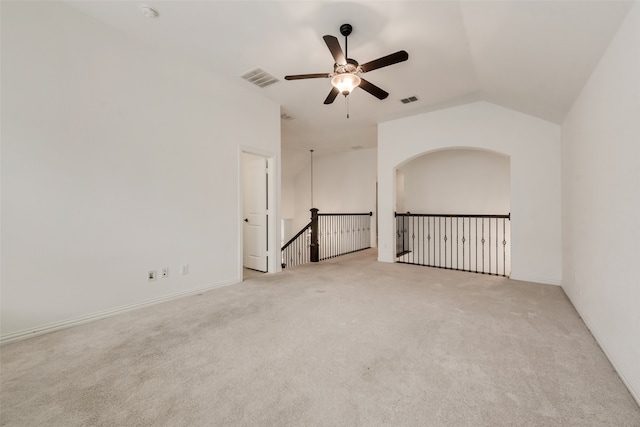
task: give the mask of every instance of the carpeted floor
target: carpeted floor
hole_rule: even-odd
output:
[[[640,410],[559,287],[512,281],[508,279],[406,265],[377,263],[375,251],[370,250],[327,261],[289,269],[282,273],[258,275],[239,284],[161,304],[1,347],[1,424],[8,426],[510,426],[640,426]]]

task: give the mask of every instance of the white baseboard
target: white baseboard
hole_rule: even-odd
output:
[[[515,274],[510,274],[509,278],[514,280],[531,282],[550,285],[561,286],[561,279],[554,279],[539,277],[530,276]]]
[[[236,279],[231,281],[221,282],[217,284],[204,287],[176,293],[152,299],[139,303],[122,306],[61,321],[55,322],[32,328],[4,335],[0,339],[0,344],[4,344],[25,339],[68,328],[93,321],[113,316],[122,313],[157,304],[180,298],[191,295],[242,282],[242,279]]]
[[[630,393],[640,407],[640,390],[636,390],[633,386],[627,379],[623,373],[619,368],[615,358],[611,355],[603,345],[598,332],[591,321],[587,315],[586,317],[580,306],[573,301],[565,290],[565,294],[580,316],[583,321],[613,367],[616,372],[629,391]]]

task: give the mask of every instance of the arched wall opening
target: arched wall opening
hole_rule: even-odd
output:
[[[411,160],[429,152],[462,147],[491,151],[508,156],[510,166],[511,257],[511,278],[550,284],[560,284],[561,276],[560,144],[561,138],[559,125],[486,102],[477,102],[460,106],[382,123],[378,125],[379,235],[379,246],[378,259],[383,262],[395,262],[396,238],[395,222],[397,183],[396,175],[398,169]]]
[[[510,274],[511,248],[509,219],[497,215],[510,215],[510,156],[490,150],[462,147],[435,150],[415,156],[396,168],[396,257],[397,262],[506,276]]]

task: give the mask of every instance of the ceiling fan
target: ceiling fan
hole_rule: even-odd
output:
[[[331,78],[331,82],[333,87],[323,104],[332,104],[338,94],[342,94],[346,97],[357,87],[359,87],[377,98],[381,100],[387,98],[389,93],[357,75],[408,60],[408,53],[402,50],[366,63],[361,65],[355,60],[348,57],[348,37],[351,33],[353,28],[350,24],[344,24],[340,26],[340,32],[345,38],[345,49],[344,54],[341,48],[338,40],[335,36],[328,35],[322,36],[335,61],[333,73],[324,73],[293,75],[284,76],[285,80],[293,80],[319,78]]]

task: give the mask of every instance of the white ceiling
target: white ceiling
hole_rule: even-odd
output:
[[[176,1],[88,1],[68,2],[72,6],[152,45],[178,53],[224,77],[238,82],[280,104],[283,112],[294,118],[282,122],[284,149],[302,155],[312,148],[320,153],[362,147],[376,147],[378,122],[478,100],[484,100],[557,123],[561,122],[633,3],[620,1],[286,1]],[[350,96],[350,119],[346,118],[345,99],[341,96],[330,106],[322,104],[331,87],[329,79],[286,81],[282,78],[288,74],[329,73],[333,71],[333,60],[322,38],[326,34],[337,36],[344,48],[339,26],[348,22],[355,28],[349,39],[349,56],[363,63],[402,49],[409,53],[409,61],[366,73],[366,79],[391,93],[383,102],[358,88]],[[277,77],[279,82],[263,89],[242,80],[239,75],[259,66]],[[159,11],[159,18],[148,19],[138,9],[144,3]],[[404,105],[400,99],[416,95],[420,101]]]

